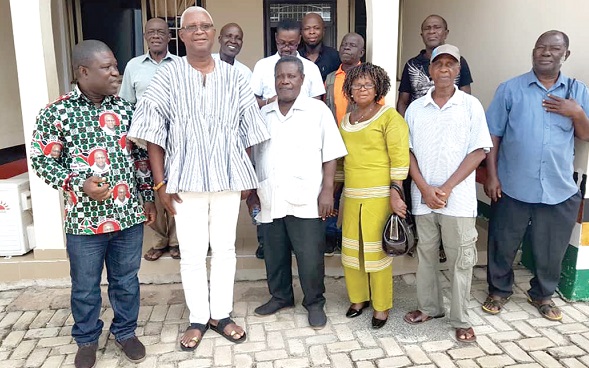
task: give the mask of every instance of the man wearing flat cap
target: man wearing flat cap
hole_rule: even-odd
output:
[[[460,56],[458,48],[445,43],[433,50],[429,71],[434,84],[425,95],[412,103],[406,111],[405,118],[409,126],[411,156],[410,175],[413,180],[411,194],[419,241],[417,248],[419,263],[416,277],[418,309],[407,313],[404,318],[407,323],[418,324],[445,316],[441,284],[437,271],[439,263],[438,250],[440,242],[443,241],[452,277],[449,317],[449,322],[455,330],[456,339],[461,342],[475,342],[476,337],[469,320],[467,311],[471,288],[472,270],[477,261],[475,220],[477,213],[477,204],[474,172],[492,145],[482,105],[476,98],[460,90],[453,83],[460,70]]]

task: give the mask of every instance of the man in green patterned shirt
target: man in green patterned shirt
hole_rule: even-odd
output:
[[[139,283],[137,275],[141,261],[141,252],[143,237],[143,223],[150,224],[156,217],[151,175],[136,175],[136,168],[140,162],[147,160],[147,152],[127,142],[126,137],[133,111],[132,104],[115,95],[120,85],[116,59],[109,47],[100,41],[88,40],[76,45],[73,50],[73,67],[76,74],[77,84],[73,91],[63,96],[43,109],[38,116],[31,147],[32,166],[37,175],[54,188],[63,190],[66,199],[65,230],[72,282],[71,297],[71,308],[74,319],[72,335],[79,347],[74,362],[76,368],[91,367],[95,365],[98,342],[104,324],[99,318],[102,305],[100,283],[103,266],[106,262],[108,281],[108,294],[115,315],[109,330],[116,339],[116,344],[130,361],[137,363],[145,359],[145,348],[135,335],[139,308]],[[61,146],[60,155],[56,154],[55,146]],[[119,193],[126,197],[122,202]],[[144,203],[140,203],[140,194]]]

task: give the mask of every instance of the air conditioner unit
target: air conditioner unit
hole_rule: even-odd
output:
[[[33,222],[30,187],[28,172],[8,179],[0,180],[0,256],[7,256],[22,255],[28,252],[32,249],[32,245],[27,236],[27,227],[31,226]]]

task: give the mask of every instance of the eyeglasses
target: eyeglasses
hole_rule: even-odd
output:
[[[152,36],[157,34],[158,35],[162,37],[164,37],[168,35],[168,32],[167,32],[163,30],[149,30],[144,33],[148,36]]]
[[[194,33],[198,31],[199,30],[204,32],[208,32],[214,28],[214,25],[210,23],[203,23],[205,24],[195,25],[189,25],[181,28],[179,29]]]
[[[276,43],[277,47],[281,49],[284,48],[295,49],[297,48],[299,44],[297,43],[288,43],[280,41],[276,41]]]
[[[352,84],[351,87],[354,90],[359,90],[363,88],[367,90],[372,89],[376,86],[373,84]]]

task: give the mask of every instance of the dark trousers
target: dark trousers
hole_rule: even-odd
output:
[[[534,300],[543,300],[551,298],[558,284],[560,278],[561,266],[579,210],[581,201],[580,192],[563,202],[555,205],[525,203],[512,198],[504,194],[497,202],[491,204],[491,217],[489,225],[488,250],[488,262],[487,279],[489,287],[489,294],[502,297],[507,297],[513,294],[512,288],[514,280],[513,265],[515,256],[529,224],[529,234],[535,271],[534,276],[530,282],[529,296]]]
[[[265,261],[269,291],[273,298],[280,303],[294,304],[294,297],[292,283],[292,261],[291,250],[294,251],[297,260],[300,282],[304,297],[302,305],[307,309],[324,308],[325,299],[323,295],[325,291],[324,278],[324,252],[323,247],[325,236],[325,228],[322,219],[309,219],[286,216],[264,225],[264,239]]]

